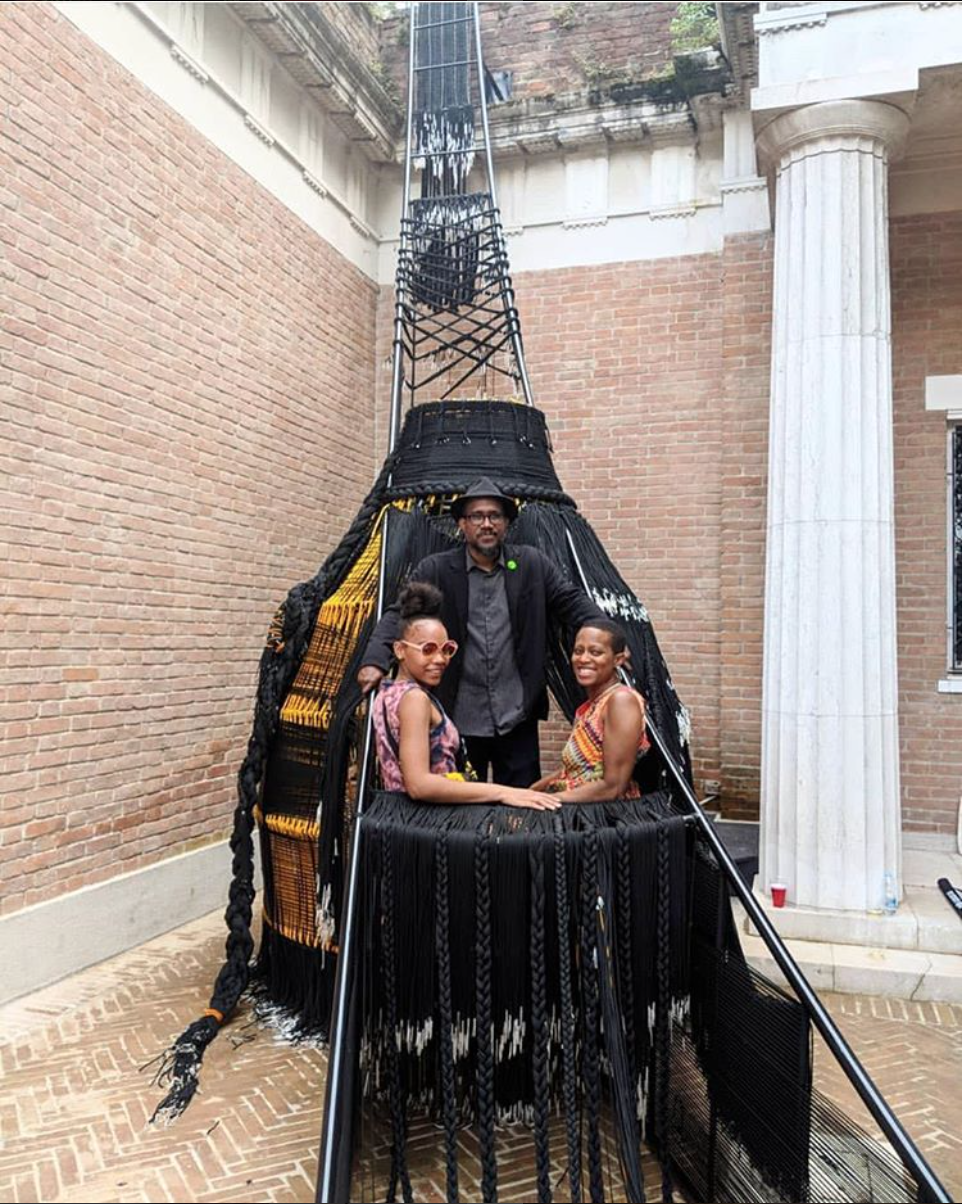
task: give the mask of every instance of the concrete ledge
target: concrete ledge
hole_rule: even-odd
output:
[[[962,955],[962,925],[938,891],[908,888],[896,914],[850,912],[789,907],[774,909],[768,899],[756,892],[756,897],[781,936],[788,940],[934,953]],[[746,917],[744,930],[752,935],[758,935]]]
[[[883,949],[809,941],[788,940],[786,944],[804,974],[815,990],[894,997],[922,1002],[943,1002],[962,1003],[962,956],[907,950]],[[785,980],[761,938],[748,934],[741,938],[748,963],[780,985],[785,985]]]
[[[918,949],[919,931],[917,919],[906,899],[895,915],[787,906],[777,909],[756,889],[756,898],[783,939],[809,942],[910,950]],[[960,943],[962,943],[962,926],[950,913],[947,918],[960,928]],[[753,935],[758,934],[746,919],[746,931]]]
[[[927,953],[962,955],[962,925],[935,885],[942,875],[962,885],[962,858],[957,854],[928,849],[905,850],[903,870],[903,900],[895,914],[808,908],[789,905],[779,909],[773,908],[769,897],[756,887],[756,898],[783,939],[818,943],[869,947],[874,949],[913,950]],[[748,933],[757,935],[746,920],[743,928]]]
[[[902,837],[903,849],[903,854],[924,851],[953,854],[960,854],[959,841],[955,835],[949,833],[922,831],[903,831]]]
[[[225,841],[186,853],[0,918],[0,963],[4,968],[0,989],[0,1003],[10,1001],[133,947],[226,905],[231,863],[229,844]]]

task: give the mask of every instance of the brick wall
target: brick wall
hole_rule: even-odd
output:
[[[724,425],[721,460],[721,668],[719,701],[721,786],[725,815],[757,818],[760,781],[761,702],[768,435],[770,384],[772,273],[773,238],[768,234],[739,236],[726,240],[722,258],[723,322],[721,371],[724,383],[723,421]]]
[[[229,828],[236,772],[248,733],[257,658],[272,611],[292,584],[309,576],[342,534],[373,476],[374,288],[365,278],[46,4],[5,5],[0,28],[2,123],[0,130],[0,371],[5,568],[2,590],[0,709],[3,787],[0,841],[5,913],[208,841]]]
[[[962,212],[898,219],[891,223],[895,448],[895,484],[897,557],[901,776],[904,824],[908,828],[954,832],[962,783],[962,696],[937,693],[937,682],[946,676],[946,415],[924,409],[924,380],[927,375],[962,374]]]
[[[514,0],[506,2],[481,5],[481,22],[485,64],[489,69],[513,72],[513,99],[549,98],[618,83],[657,77],[671,73],[670,26],[677,4],[671,3],[599,0],[577,3],[549,3]],[[381,37],[382,55],[386,69],[403,96],[407,94],[407,12],[383,22]]]
[[[381,22],[375,16],[372,11],[372,6],[366,3],[328,3],[324,5],[326,17],[351,46],[358,57],[365,65],[370,66],[378,62],[380,53],[379,40]]]
[[[696,739],[692,747],[699,780],[719,778],[720,475],[722,382],[720,377],[722,296],[718,256],[705,256],[520,274],[515,278],[530,372],[538,404],[548,416],[556,448],[555,463],[563,486],[576,500],[630,586],[646,604],[680,696],[691,709]]]

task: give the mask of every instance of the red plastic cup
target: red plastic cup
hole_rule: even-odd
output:
[[[770,887],[772,903],[773,907],[778,908],[784,907],[786,900],[787,886],[780,883],[772,883]]]

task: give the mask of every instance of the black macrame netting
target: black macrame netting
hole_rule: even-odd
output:
[[[514,304],[500,217],[488,193],[475,193],[411,202],[409,214],[402,219],[397,278],[399,290],[403,290],[403,345],[406,383],[410,389],[448,398],[476,373],[485,372],[494,380],[513,380],[518,368],[512,356],[512,337],[520,339],[518,314]],[[492,392],[506,387],[492,384]]]
[[[435,3],[413,6],[413,75],[409,164],[420,173],[420,197],[409,199],[402,213],[396,279],[396,361],[408,400],[513,393],[522,387],[522,340],[499,212],[494,202],[488,153],[484,155],[485,170],[471,176],[476,153],[487,149],[477,144],[474,115],[479,104],[483,108],[481,68],[475,36],[473,4]]]
[[[471,1198],[469,1184],[480,1181],[484,1200],[509,1195],[503,1156],[529,1140],[537,1199],[641,1198],[643,1177],[657,1154],[662,1195],[674,1184],[704,1200],[914,1199],[899,1169],[846,1119],[812,1096],[809,1023],[799,1005],[749,970],[739,952],[725,886],[671,798],[664,766],[653,749],[639,765],[643,802],[566,809],[558,816],[504,809],[416,807],[400,797],[377,796],[360,825],[362,942],[350,989],[345,1092],[359,1124],[340,1176],[367,1198],[410,1198],[418,1188],[415,1125],[438,1125],[445,1150],[448,1199]],[[239,778],[225,962],[205,1013],[172,1045],[159,1077],[169,1091],[157,1114],[178,1115],[196,1091],[202,1053],[252,981],[262,1009],[285,1015],[292,1034],[325,1034],[329,1023],[345,876],[353,840],[363,708],[355,676],[373,622],[381,543],[386,536],[385,591],[390,599],[421,557],[450,545],[456,534],[449,501],[484,474],[521,505],[508,539],[537,547],[575,581],[577,556],[596,601],[627,629],[634,675],[671,756],[688,771],[688,726],[645,610],[556,479],[544,417],[529,407],[494,401],[433,403],[409,411],[398,443],[344,539],[312,580],[292,589],[271,626],[261,664],[253,729]],[[550,632],[549,687],[567,719],[580,699],[567,659],[571,632]],[[251,967],[254,825],[259,828],[264,868],[263,939]],[[777,1111],[758,1105],[776,1093]]]

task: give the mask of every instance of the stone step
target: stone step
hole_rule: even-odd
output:
[[[836,911],[787,905],[776,909],[756,881],[754,895],[815,989],[820,992],[863,993],[921,1001],[962,1003],[962,922],[935,885],[940,876],[962,885],[962,856],[945,850],[906,848],[903,863],[903,898],[896,913]],[[777,982],[784,981],[773,958],[739,903],[734,905],[745,952],[751,964]]]
[[[776,909],[756,891],[756,897],[816,992],[860,993],[927,1002],[962,1003],[962,925],[939,892],[910,886],[896,915],[824,912],[790,907]],[[738,901],[733,903],[745,955],[752,966],[778,983],[785,984],[780,969]]]
[[[790,905],[775,909],[767,895],[760,892],[756,881],[755,897],[783,939],[939,954],[962,954],[962,923],[938,889],[905,885],[902,900],[896,913],[840,911],[799,907]],[[746,931],[755,934],[746,919]]]
[[[923,1002],[962,1003],[962,955],[903,949],[892,949],[802,940],[787,940],[786,944],[811,985],[818,993],[867,994]],[[759,936],[742,934],[742,944],[748,963],[778,984],[785,985],[785,981],[766,945]]]

